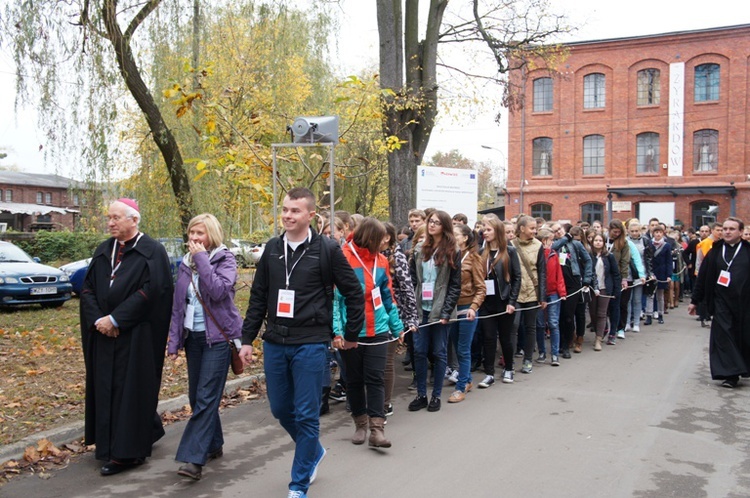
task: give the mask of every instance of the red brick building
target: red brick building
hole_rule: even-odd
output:
[[[80,211],[80,204],[86,201],[83,197],[85,191],[81,183],[58,175],[35,174],[9,171],[0,171],[0,223],[3,228],[19,231],[33,231],[43,229],[54,230],[65,229],[74,230]]]
[[[523,93],[523,108],[509,114],[509,163],[506,210],[508,218],[522,212],[551,219],[585,220],[617,218],[625,219],[646,214],[647,202],[674,203],[674,217],[688,226],[734,215],[750,219],[750,116],[748,112],[750,85],[750,25],[735,26],[643,36],[571,43],[564,46],[567,54],[555,68],[536,67],[511,72],[511,80]]]

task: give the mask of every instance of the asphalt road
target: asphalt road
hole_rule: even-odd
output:
[[[708,331],[686,314],[686,303],[666,316],[666,324],[646,327],[598,353],[591,349],[593,336],[587,333],[584,351],[556,367],[535,364],[531,375],[516,374],[515,385],[496,384],[489,389],[472,391],[462,404],[446,404],[451,387],[444,387],[442,410],[436,413],[406,411],[413,394],[406,389],[410,379],[400,366],[394,413],[385,429],[394,446],[389,450],[375,450],[348,442],[354,427],[342,403],[332,405],[332,413],[322,418],[322,440],[329,452],[309,493],[312,497],[463,497],[750,497],[750,381],[734,391],[722,388],[708,376]],[[177,464],[173,459],[185,423],[171,425],[146,464],[131,472],[104,478],[98,472],[100,464],[89,454],[45,480],[32,475],[15,479],[0,489],[0,497],[87,496],[286,497],[293,447],[286,433],[275,422],[264,399],[230,409],[223,414],[226,441],[224,457],[207,465],[202,481],[192,482],[176,475]],[[475,372],[475,383],[481,380],[481,372]]]

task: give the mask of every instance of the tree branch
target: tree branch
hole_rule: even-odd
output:
[[[152,12],[156,9],[161,2],[161,0],[149,0],[131,21],[123,36],[124,36],[125,40],[129,41],[136,30],[140,25],[148,16]]]

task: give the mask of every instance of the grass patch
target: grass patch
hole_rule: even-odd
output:
[[[37,305],[24,306],[15,308],[0,308],[0,444],[9,444],[32,434],[84,419],[85,371],[81,346],[78,298],[73,298],[57,309],[43,309]],[[165,358],[160,400],[187,393],[187,369],[183,351],[175,362]],[[243,317],[247,307],[253,270],[240,270],[235,301]],[[252,368],[246,369],[242,377],[260,372],[263,363],[257,362]],[[236,377],[230,371],[229,379]]]

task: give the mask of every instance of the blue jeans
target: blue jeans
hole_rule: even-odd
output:
[[[549,326],[550,334],[550,343],[551,355],[555,356],[559,356],[560,333],[559,320],[560,316],[561,304],[558,293],[555,293],[546,297],[547,306],[544,311],[540,310],[538,311],[536,323],[536,333],[537,345],[539,354],[546,354],[545,337],[545,329]],[[552,301],[558,301],[553,304]],[[546,325],[545,322],[545,315],[546,317]]]
[[[441,396],[444,377],[447,366],[447,342],[449,326],[438,323],[427,327],[421,327],[414,335],[415,373],[418,395],[426,397],[427,387],[428,363],[427,358],[428,352],[432,352],[434,359],[434,375],[435,379],[432,396],[439,398]],[[423,317],[422,324],[429,323],[429,312],[423,310]]]
[[[635,325],[640,325],[640,314],[643,308],[641,304],[642,303],[643,287],[644,286],[640,285],[633,288],[631,294],[631,298],[628,305],[628,312],[627,314],[628,320],[625,324],[629,323]]]
[[[470,372],[471,366],[471,347],[475,331],[478,324],[478,312],[476,317],[473,321],[465,320],[465,314],[463,320],[450,324],[450,339],[456,353],[458,365],[458,380],[456,384],[456,389],[465,393],[466,384],[472,381],[472,377]],[[456,307],[459,312],[459,317],[461,311],[469,309],[471,305],[460,305]]]
[[[185,342],[185,350],[187,359],[189,390],[188,395],[192,413],[183,433],[176,455],[176,460],[205,466],[208,453],[216,451],[222,447],[224,442],[219,412],[219,407],[225,385],[231,358],[230,345],[224,341],[209,346],[206,342],[205,332],[190,332]]]
[[[326,367],[326,343],[319,343],[295,345],[282,345],[264,342],[264,369],[266,377],[267,393],[272,414],[296,443],[289,490],[307,492],[310,477],[316,462],[324,449],[319,441],[319,416],[323,377]]]

